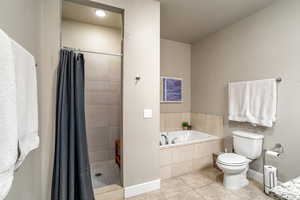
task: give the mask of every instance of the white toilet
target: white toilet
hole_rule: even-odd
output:
[[[249,182],[247,178],[247,172],[249,168],[249,163],[261,156],[262,151],[263,141],[264,136],[260,135],[241,131],[233,131],[233,144],[235,153],[224,153],[218,156],[216,163],[219,168],[224,172],[224,176],[223,183],[225,187],[229,189],[236,190],[248,185]]]

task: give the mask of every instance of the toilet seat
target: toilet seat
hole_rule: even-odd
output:
[[[233,153],[224,153],[220,155],[219,155],[217,159],[217,162],[220,164],[227,166],[240,166],[247,165],[249,163],[247,158],[246,158],[243,156]]]

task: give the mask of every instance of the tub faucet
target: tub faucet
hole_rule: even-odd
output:
[[[165,143],[168,144],[169,144],[169,140],[167,136],[164,134],[163,134],[160,136],[165,138]]]
[[[176,140],[180,139],[177,137],[175,138],[171,141],[171,144],[176,144]]]

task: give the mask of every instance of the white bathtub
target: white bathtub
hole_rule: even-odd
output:
[[[205,133],[193,130],[183,130],[181,131],[161,132],[161,142],[160,140],[161,147],[167,147],[181,145],[190,144],[195,143],[208,141],[221,139],[219,137],[210,135]],[[168,145],[167,143],[164,136],[166,136],[168,139]]]

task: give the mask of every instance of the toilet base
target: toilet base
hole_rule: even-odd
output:
[[[249,180],[248,180],[246,175],[247,171],[246,169],[244,172],[236,174],[224,174],[223,184],[225,188],[232,190],[238,190],[248,185],[249,184]]]

